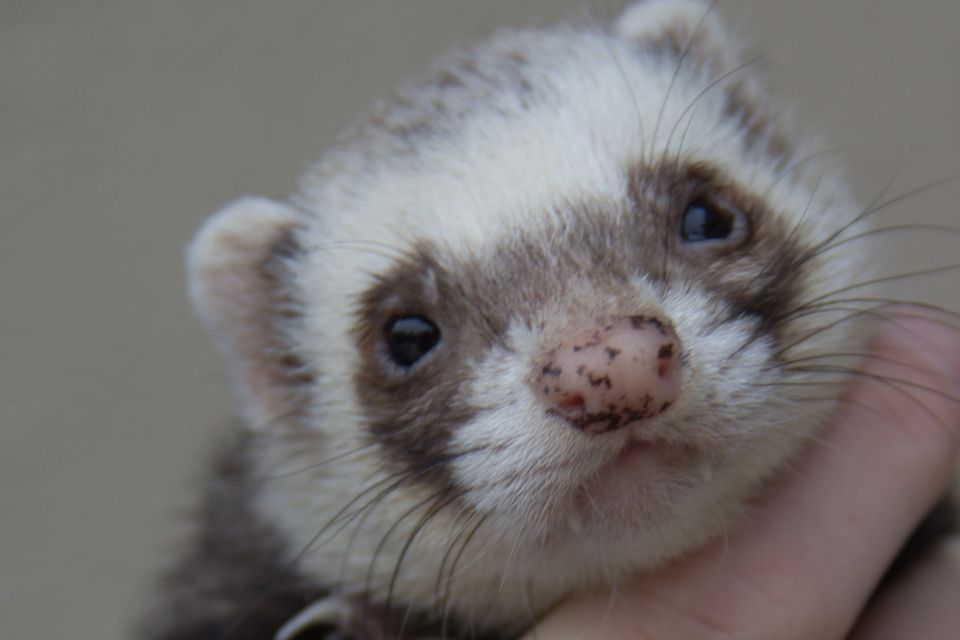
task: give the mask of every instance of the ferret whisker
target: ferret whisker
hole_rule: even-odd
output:
[[[803,442],[826,448],[842,455],[849,455],[849,452],[845,450],[828,440],[815,433],[807,432],[799,433],[795,430],[787,428],[790,421],[772,424],[773,429],[782,432],[790,433],[792,436],[797,437]],[[799,419],[801,416],[795,416],[794,420]]]
[[[784,417],[782,419],[766,423],[765,427],[771,429],[783,432],[788,432],[798,436],[805,440],[820,442],[820,439],[817,433],[807,431],[799,432],[791,428],[792,423],[803,420],[808,420],[811,416],[819,419],[822,418],[823,412],[812,409],[808,406],[800,404],[784,398],[780,403],[802,413]]]
[[[359,517],[346,546],[347,554],[353,546],[356,537],[371,513],[384,499],[408,481],[413,480],[439,466],[446,464],[458,458],[468,454],[483,450],[481,446],[469,450],[449,455],[439,460],[434,461],[419,469],[413,471],[385,489],[379,494],[349,515],[344,523],[334,533],[332,537],[337,535]],[[388,477],[388,479],[396,478],[400,473]],[[382,481],[374,485],[379,487]],[[370,492],[366,489],[362,495]],[[352,502],[356,501],[356,497]]]
[[[856,358],[886,362],[922,373],[935,375],[935,372],[927,368],[911,363],[905,362],[899,359],[863,351],[844,351],[832,353],[812,355],[796,358],[786,363],[775,363],[770,366],[769,369],[791,370],[797,363],[816,361],[839,357]]]
[[[903,192],[882,202],[876,203],[873,206],[865,208],[863,212],[857,217],[857,221],[873,216],[895,205],[900,204],[907,200],[916,196],[955,182],[960,179],[960,175],[950,175],[931,180],[916,187]]]
[[[789,425],[789,421],[781,421],[772,425],[774,430],[791,434],[794,437],[798,437],[804,442],[814,444],[844,456],[850,456],[851,452],[838,446],[817,432],[805,431],[799,434],[796,430],[785,428]],[[807,413],[825,422],[834,416],[833,411],[820,411]],[[872,409],[863,403],[854,400],[846,401],[836,398],[829,398],[830,403],[847,404]],[[802,411],[808,409],[804,404],[792,400],[788,400],[798,410]],[[785,464],[796,472],[793,460],[787,460]],[[874,414],[881,415],[878,411],[872,410]],[[800,419],[799,415],[794,419]]]
[[[842,225],[811,249],[811,251],[816,251],[818,247],[829,244],[839,237],[849,229],[855,227],[877,207],[882,207],[881,202],[896,181],[896,175],[889,178],[875,196],[863,207],[859,213],[846,223]]]
[[[678,144],[677,149],[672,161],[672,174],[670,184],[675,184],[687,138],[696,114],[696,106],[692,105],[693,109],[685,125]],[[669,237],[665,235],[664,242],[666,243]],[[670,143],[668,138],[667,149]],[[671,138],[674,132],[671,131]],[[675,124],[674,129],[678,126]],[[676,123],[679,124],[679,119]]]
[[[748,334],[742,340],[737,348],[724,358],[726,364],[732,363],[745,352],[749,348],[755,343],[756,337],[759,333],[763,323],[758,321]],[[715,330],[725,324],[735,319],[737,316],[733,309],[728,309],[719,308],[712,314],[712,318],[708,326]]]
[[[818,247],[813,256],[821,255],[855,241],[872,238],[876,236],[892,233],[912,231],[919,232],[933,232],[951,235],[960,235],[960,229],[944,225],[912,223],[908,224],[898,224],[870,229],[844,238],[840,238],[829,244]]]
[[[865,219],[913,197],[953,181],[956,177],[947,177],[938,179],[924,184],[881,201],[896,179],[892,177],[885,185],[876,198],[869,203],[864,209],[847,224],[843,225],[812,249],[814,257],[824,247],[832,244],[848,230],[861,222]]]
[[[264,599],[279,581],[293,572],[305,556],[310,553],[314,546],[332,524],[349,506],[349,504],[342,509],[319,531],[315,534],[300,548],[298,552],[271,576],[265,581],[262,587],[245,608],[217,639],[226,640],[248,617]],[[408,472],[402,472],[395,475],[400,475]]]
[[[610,596],[607,608],[604,614],[604,619],[609,620],[613,612],[613,607],[618,603],[621,605],[629,605],[628,601],[619,588],[618,582],[611,572],[606,559],[602,559],[602,570]]]
[[[310,553],[314,546],[343,511],[349,508],[349,503],[331,519],[323,528],[310,538],[291,559],[266,580],[259,592],[255,595],[244,609],[219,637],[218,640],[226,640],[239,627],[264,599],[279,580],[291,574],[306,555]],[[405,475],[409,472],[401,472],[395,475]]]
[[[669,149],[678,126],[686,119],[686,124],[672,162],[672,174],[670,180],[671,185],[676,181],[683,149],[688,133],[693,121],[693,113],[700,100],[712,90],[737,73],[748,68],[760,60],[763,56],[756,56],[713,79],[693,98],[681,113],[672,126],[665,144],[665,149]],[[661,266],[662,282],[661,287],[663,294],[669,289],[670,284],[669,255],[669,236],[664,235],[662,242],[663,259]],[[671,208],[676,206],[674,199],[677,192],[671,188]],[[679,72],[679,65],[676,71]]]
[[[513,558],[517,550],[519,542],[518,538],[514,537],[513,541],[510,546],[510,549],[505,559],[500,581],[498,587],[497,593],[501,595],[503,594],[504,589],[509,573]]]
[[[840,312],[855,316],[861,313],[872,313],[885,320],[887,315],[882,313],[883,309],[887,308],[891,305],[876,303],[862,302],[862,306],[851,306],[859,303],[855,298],[837,298],[810,305],[802,304],[795,307],[783,315],[785,322],[807,317],[826,314],[835,315]]]
[[[377,504],[394,490],[415,476],[416,472],[409,470],[402,470],[382,478],[370,486],[362,490],[348,501],[336,514],[325,523],[311,540],[310,545],[314,545],[328,532],[335,526],[340,526],[329,535],[331,539],[337,536],[357,518],[362,518],[358,526],[362,525],[365,514],[369,514],[371,508]],[[349,511],[362,499],[383,486],[388,485],[368,501],[352,511]],[[347,546],[348,551],[352,542],[352,537]]]
[[[437,572],[435,587],[435,600],[442,609],[442,617],[441,621],[442,637],[446,637],[447,627],[451,600],[454,587],[454,575],[447,575],[447,565],[452,559],[452,555],[456,546],[476,522],[482,519],[476,511],[470,511],[467,518],[463,521],[456,535],[450,543],[445,546],[443,557]]]
[[[346,520],[329,536],[332,540],[354,522],[356,522],[344,548],[340,569],[341,580],[346,570],[348,561],[358,536],[367,518],[381,501],[393,491],[390,487],[386,492],[375,497],[351,513],[346,516]],[[362,494],[355,497],[351,502],[355,502]],[[383,480],[373,486],[382,486]],[[368,489],[362,493],[369,493]],[[397,476],[389,476],[393,479]]]
[[[878,284],[887,283],[912,278],[951,272],[960,269],[960,262],[947,265],[875,278],[868,280],[859,282],[843,287],[834,290],[828,293],[813,298],[808,302],[818,302],[829,299],[838,294]]]
[[[431,471],[436,467],[447,463],[461,456],[481,450],[482,446],[468,450],[448,455],[416,469],[399,471],[382,478],[353,497],[331,518],[311,540],[310,545],[315,545],[322,535],[344,518],[347,518],[331,536],[332,538],[339,534],[357,518],[360,519],[347,545],[348,550],[353,543],[353,538],[373,508],[395,490],[407,482],[415,479]],[[370,500],[350,513],[346,513],[356,502],[383,485],[393,482]],[[375,471],[372,476],[378,475]]]
[[[887,385],[896,384],[927,392],[953,402],[960,404],[960,396],[926,385],[912,381],[888,375],[877,374],[850,367],[846,367],[839,365],[804,365],[795,367],[786,367],[785,371],[793,373],[838,373],[880,381]],[[918,367],[912,367],[919,370],[924,371]]]
[[[403,562],[416,538],[422,531],[428,522],[434,518],[448,506],[461,498],[466,492],[452,493],[446,488],[440,492],[430,508],[418,521],[409,534],[396,561],[388,586],[386,602],[386,608],[389,612],[392,607],[393,597]],[[412,609],[412,602],[407,608],[400,625],[398,636],[402,637]]]
[[[832,329],[844,322],[864,316],[872,317],[884,323],[893,323],[903,327],[898,321],[899,318],[914,318],[947,328],[956,329],[960,324],[951,318],[907,313],[903,305],[912,303],[898,300],[886,301],[867,308],[855,308],[839,306],[846,301],[842,299],[834,302],[822,303],[810,309],[804,309],[799,313],[788,314],[788,319],[794,320],[802,317],[827,313],[845,312],[847,315],[826,324],[807,334],[796,341],[776,351],[778,361],[771,364],[775,365],[797,361],[794,356],[783,362],[781,357],[790,350],[825,331]],[[959,317],[957,313],[935,305],[915,305],[928,310],[948,316]],[[913,328],[907,328],[908,333],[920,339],[925,340]],[[888,314],[887,309],[897,309],[896,315]]]
[[[797,221],[793,226],[786,240],[786,245],[794,242],[798,234],[802,228],[811,207],[821,186],[823,178],[823,173],[819,173],[806,204]],[[759,279],[764,278],[778,261],[780,257],[777,253],[770,257],[750,280],[742,288],[743,291],[748,293]]]
[[[458,514],[451,520],[449,529],[443,546],[444,552],[437,570],[434,586],[434,600],[438,603],[443,602],[444,575],[447,563],[450,559],[450,554],[452,549],[472,523],[474,519],[479,517],[478,513],[470,506],[466,504],[462,504]]]
[[[792,397],[778,397],[770,404],[777,404],[789,407],[789,408],[804,411],[807,415],[814,416],[818,418],[822,418],[829,413],[830,409],[818,409],[807,406],[800,403],[798,398]],[[837,399],[832,396],[806,396],[807,399],[817,398],[821,401],[825,401],[829,398],[830,401]]]
[[[436,513],[437,505],[450,504],[444,499],[449,497],[450,491],[448,487],[443,487],[415,504],[397,517],[382,535],[369,562],[364,592],[371,593],[372,579],[378,559],[391,536],[398,530],[404,521],[425,506],[429,506],[419,520],[410,530],[400,553],[395,561],[388,586],[387,597],[385,601],[385,607],[388,611],[391,607],[393,591],[405,556],[425,521],[429,520],[431,515]]]
[[[866,316],[885,322],[891,320],[891,316],[885,312],[882,305],[858,307],[846,306],[844,299],[839,299],[829,306],[824,306],[817,309],[796,309],[785,315],[785,320],[795,321],[806,317],[824,315],[828,315],[834,319],[818,326],[811,335],[819,335],[818,331],[831,329],[841,322]],[[838,318],[833,316],[845,314]],[[805,335],[804,340],[808,339]]]
[[[834,306],[816,313],[834,313],[843,312],[845,315],[820,325],[808,333],[801,336],[792,342],[780,347],[775,353],[773,365],[779,363],[788,363],[794,360],[793,356],[785,357],[789,352],[821,334],[834,329],[843,323],[858,319],[865,316],[874,318],[883,321],[889,321],[891,317],[872,308],[855,308]],[[793,320],[808,315],[815,315],[812,311],[810,314],[802,313],[794,315],[789,313],[787,318]]]
[[[624,86],[627,88],[633,107],[636,122],[639,128],[640,144],[640,149],[646,149],[644,125],[635,89],[630,82],[621,62],[619,55],[611,43],[604,41],[609,55],[623,81]]]
[[[754,65],[765,57],[761,55],[758,55],[750,59],[723,73],[709,82],[690,102],[675,121],[669,133],[664,147],[668,150],[679,125],[690,112],[706,94],[736,74]]]
[[[878,382],[892,389],[909,400],[938,424],[941,429],[953,438],[960,440],[960,432],[953,426],[949,425],[926,404],[912,393],[903,388],[904,386],[935,395],[960,405],[960,397],[942,391],[931,387],[910,381],[883,375],[873,374],[853,369],[849,369],[846,373],[852,377],[861,377]]]
[[[278,473],[270,472],[253,479],[258,482],[269,482],[291,477],[292,476],[313,471],[332,463],[345,459],[349,457],[369,450],[377,446],[377,443],[372,442],[332,456],[318,462],[303,466],[293,470]],[[279,463],[275,466],[278,466],[283,463]]]
[[[825,382],[815,381],[774,381],[772,382],[762,382],[752,383],[750,387],[757,388],[761,388],[770,387],[774,388],[783,387],[813,387],[820,388],[829,387],[832,381]]]
[[[823,447],[832,452],[849,460],[854,460],[858,452],[849,448],[842,447],[834,443],[826,441],[822,439],[812,440],[806,437],[803,441],[811,446],[818,446]],[[785,468],[795,475],[801,473],[801,460],[793,458],[784,461]]]
[[[456,570],[463,555],[478,531],[485,522],[489,516],[485,513],[472,528],[454,557],[452,562],[447,581],[447,594],[445,598],[444,617],[442,624],[443,635],[446,637],[448,627],[450,607],[449,604],[452,598],[452,592],[454,580],[457,575]],[[483,555],[478,554],[478,559]]]
[[[797,262],[799,266],[805,265],[811,262],[817,257],[824,246],[828,246],[850,229],[854,227],[867,217],[876,213],[923,190],[919,188],[913,192],[907,192],[891,198],[885,202],[881,202],[895,181],[895,176],[889,179],[875,197],[855,216],[848,222],[842,225],[820,242],[816,244],[801,255]]]
[[[783,404],[794,411],[802,412],[790,419],[780,421],[770,424],[775,431],[788,433],[806,442],[813,442],[819,445],[835,450],[839,450],[836,446],[822,438],[818,432],[807,429],[801,430],[790,428],[790,423],[795,420],[806,419],[813,419],[818,421],[822,424],[827,422],[834,414],[834,406],[836,398],[821,397],[820,402],[826,402],[832,406],[828,408],[811,407],[807,402],[796,399],[783,399]]]
[[[867,404],[842,395],[843,396],[796,396],[791,399],[798,402],[814,401],[834,403],[842,405],[849,405],[858,407],[858,408],[872,413],[879,418],[884,415],[874,407]]]
[[[484,489],[499,486],[506,482],[513,482],[520,478],[526,478],[528,479],[566,468],[565,464],[561,462],[548,462],[528,466],[523,469],[517,469],[507,474],[494,479],[479,482],[473,486],[478,489]]]
[[[780,170],[775,179],[764,191],[761,199],[765,201],[769,200],[772,193],[790,175],[810,162],[828,155],[843,153],[850,149],[849,145],[838,146],[830,147],[814,151],[790,163]]]
[[[660,291],[660,297],[665,298],[668,294],[671,282],[670,263],[670,248],[671,240],[670,235],[664,233],[661,243],[662,258],[660,267],[662,276]],[[694,119],[693,114],[688,119],[679,143],[673,162],[671,185],[675,183],[682,153],[690,128]],[[676,207],[675,197],[677,191],[671,188],[671,208]],[[669,140],[667,146],[669,149]],[[694,115],[696,111],[694,108]]]
[[[782,360],[785,354],[820,334],[833,329],[846,322],[865,316],[876,318],[884,322],[896,322],[895,316],[879,312],[872,308],[862,309],[846,309],[842,307],[834,307],[827,311],[849,311],[847,315],[821,325],[790,343],[781,347],[774,353],[775,359]],[[947,326],[953,326],[948,322],[944,320],[930,319],[930,321]]]
[[[304,473],[363,452],[381,446],[381,442],[373,440],[368,443],[335,455],[320,461],[289,471],[277,474],[271,474],[260,476],[257,480],[267,481],[283,479],[297,474]],[[492,441],[476,445],[467,450],[449,454],[449,462],[461,456],[488,450],[499,450],[509,447],[517,438],[512,438],[507,440]],[[415,425],[396,430],[395,434],[400,435],[416,429]],[[368,480],[379,474],[375,470],[364,481]],[[480,407],[478,411],[492,410]]]
[[[365,593],[368,600],[371,600],[373,579],[377,562],[389,538],[407,518],[426,505],[435,503],[437,499],[442,497],[447,494],[448,489],[445,487],[439,491],[429,495],[425,498],[415,504],[394,520],[381,537],[375,548],[371,558],[369,562],[365,580],[363,593]],[[389,610],[390,603],[388,598],[385,609]]]
[[[871,296],[861,296],[835,299],[814,304],[805,304],[798,307],[793,311],[802,311],[823,309],[829,312],[831,305],[844,304],[874,304],[872,310],[896,307],[902,307],[896,314],[900,316],[921,318],[936,323],[940,323],[944,326],[956,326],[944,319],[931,315],[924,315],[906,312],[906,307],[915,307],[947,316],[960,320],[960,312],[940,305],[900,299]]]
[[[683,66],[684,61],[689,54],[700,32],[708,17],[715,9],[718,0],[711,0],[710,4],[706,8],[699,19],[685,44],[684,48],[679,56],[659,110],[655,124],[649,150],[651,160],[655,157],[656,145],[660,126],[675,85]]]
[[[781,324],[789,320],[796,309],[783,312],[779,312],[775,316],[762,318],[754,325],[750,333],[742,342],[727,358],[728,362],[739,356],[757,340],[772,325]],[[765,276],[776,266],[783,267],[784,254],[773,254],[747,283],[739,288],[747,295],[759,279]],[[797,222],[792,228],[788,237],[788,243],[803,227],[803,222],[814,200],[823,178],[822,172],[816,181],[811,194]],[[726,317],[723,316],[724,308],[720,308],[714,317],[713,326],[718,326],[734,320],[738,317],[739,311],[734,308],[725,309]],[[790,271],[797,271],[809,258],[802,257],[795,262],[791,262],[787,265]],[[776,355],[780,354],[787,349],[781,348]]]
[[[949,395],[935,389],[900,379],[862,372],[858,370],[851,369],[842,373],[850,377],[863,377],[880,383],[891,388],[901,395],[905,397],[935,421],[946,433],[955,438],[960,438],[960,433],[956,432],[951,426],[946,424],[941,417],[934,412],[916,396],[900,386],[901,385],[912,387],[928,392],[944,396],[951,401],[960,403],[960,398]],[[873,412],[882,417],[878,412]]]

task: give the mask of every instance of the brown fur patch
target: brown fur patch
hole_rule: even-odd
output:
[[[403,88],[371,118],[370,125],[387,133],[407,151],[415,154],[424,138],[447,135],[456,135],[462,128],[462,123],[479,109],[496,111],[498,103],[508,101],[512,110],[529,108],[545,89],[535,79],[525,52],[513,49],[496,56],[481,56],[475,51],[461,51],[448,56],[420,79]]]
[[[708,68],[715,72],[721,71],[717,66],[727,58],[726,51],[719,47],[707,29],[702,26],[698,31],[693,32],[697,25],[684,20],[679,20],[674,23],[663,28],[657,36],[641,42],[643,48],[647,51],[653,51],[672,58],[684,58],[684,62],[694,69],[700,70]]]
[[[778,166],[785,166],[792,153],[793,146],[780,124],[769,112],[766,97],[751,89],[749,81],[738,79],[737,74],[741,73],[738,65],[749,64],[733,56],[728,49],[711,34],[707,26],[694,33],[695,25],[682,21],[663,29],[658,37],[643,43],[644,52],[652,51],[677,59],[677,73],[690,73],[716,81],[719,85],[710,90],[724,91],[725,99],[724,116],[738,123],[742,132],[745,151],[759,152],[776,161]]]
[[[198,527],[187,553],[176,568],[164,578],[164,598],[153,614],[142,621],[137,637],[153,640],[208,640],[222,637],[231,640],[261,640],[272,637],[282,624],[312,601],[327,594],[324,587],[306,578],[288,564],[291,547],[269,523],[263,521],[254,510],[251,503],[256,491],[256,479],[252,477],[248,459],[253,438],[238,431],[228,445],[218,452],[214,465],[214,471],[207,482],[203,504],[196,515]]]
[[[309,392],[315,377],[313,372],[306,366],[294,345],[292,337],[297,332],[302,313],[302,306],[291,284],[294,280],[289,272],[292,264],[302,256],[303,251],[297,240],[297,227],[291,227],[274,243],[266,257],[257,266],[257,293],[261,297],[263,346],[257,356],[263,375],[275,381],[276,388],[284,390],[285,400],[283,418],[303,418],[309,399]]]
[[[466,360],[493,344],[489,319],[478,312],[475,302],[466,291],[462,280],[454,277],[432,257],[430,248],[421,247],[396,263],[390,271],[378,277],[377,283],[359,298],[354,335],[362,358],[361,368],[354,377],[354,385],[361,402],[370,436],[419,477],[450,487],[447,464],[458,452],[449,451],[450,432],[476,414],[477,410],[464,400],[465,386],[473,377]],[[385,346],[386,329],[392,319],[407,315],[418,315],[430,319],[440,330],[440,341],[422,358],[407,370],[392,362]],[[427,273],[434,282],[427,288]],[[426,290],[435,288],[437,296]]]
[[[252,475],[250,456],[256,454],[256,437],[238,429],[217,453],[202,504],[196,515],[198,525],[187,551],[176,568],[163,578],[164,599],[138,625],[133,637],[155,640],[270,640],[283,625],[313,602],[338,591],[304,575],[289,561],[299,550],[259,516],[252,504],[260,480]],[[400,606],[391,611],[357,601],[344,629],[321,623],[306,628],[295,636],[296,640],[318,640],[349,637],[353,640],[409,640],[440,635],[441,625],[434,616]],[[459,631],[465,626],[454,617],[447,621],[449,629]],[[500,636],[485,635],[484,640],[506,640]]]
[[[720,303],[726,302],[730,310],[727,320],[745,316],[758,318],[760,331],[782,341],[785,318],[799,298],[805,273],[803,269],[809,249],[785,216],[779,215],[757,196],[744,190],[732,180],[725,178],[721,170],[705,164],[656,167],[638,166],[631,173],[631,197],[638,212],[647,211],[661,238],[660,246],[665,253],[658,277],[668,283],[680,278],[714,295]],[[678,232],[687,206],[696,200],[712,201],[736,208],[746,217],[750,228],[740,245],[722,244],[715,247],[681,242]]]
[[[769,113],[760,97],[751,92],[745,82],[729,82],[725,88],[726,102],[724,115],[737,122],[744,137],[745,150],[758,152],[776,161],[776,166],[781,169],[785,167],[792,156],[793,146],[779,124]]]

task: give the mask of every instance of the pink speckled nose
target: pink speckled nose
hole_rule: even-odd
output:
[[[551,412],[562,416],[576,426],[590,433],[601,433],[661,414],[677,399],[680,390],[679,341],[671,328],[659,319],[648,316],[630,316],[576,332],[547,352],[533,384],[534,391]]]

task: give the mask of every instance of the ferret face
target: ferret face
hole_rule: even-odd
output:
[[[301,570],[345,592],[416,607],[500,627],[518,627],[562,595],[662,563],[721,534],[764,480],[813,434],[829,404],[810,404],[837,391],[818,389],[795,363],[844,350],[853,327],[825,296],[852,283],[860,257],[830,249],[838,235],[858,232],[857,210],[837,178],[767,106],[763,93],[713,15],[701,3],[650,1],[629,8],[614,27],[502,33],[474,51],[456,54],[406,89],[311,171],[291,204],[242,200],[209,221],[190,250],[193,299],[231,361],[247,419],[258,435],[254,459],[265,480],[257,497],[258,510],[289,540],[291,556],[309,545]]]

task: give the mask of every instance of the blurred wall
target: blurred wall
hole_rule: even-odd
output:
[[[133,613],[143,608],[151,572],[171,558],[180,510],[190,504],[205,449],[232,414],[220,364],[185,300],[181,262],[183,247],[203,217],[239,194],[283,195],[293,189],[298,173],[375,99],[443,50],[478,38],[497,26],[547,23],[558,18],[615,14],[617,0],[394,1],[88,0],[73,2],[6,0],[0,4],[0,571],[0,637],[119,639]],[[960,37],[960,4],[952,0],[767,0],[719,0],[719,10],[756,45],[775,92],[843,149],[864,199],[874,196],[893,178],[891,193],[960,172]],[[895,216],[960,225],[960,188],[955,184],[924,192],[896,208]],[[919,281],[912,292],[960,307],[956,275]],[[919,239],[915,253],[956,260],[956,241]]]

